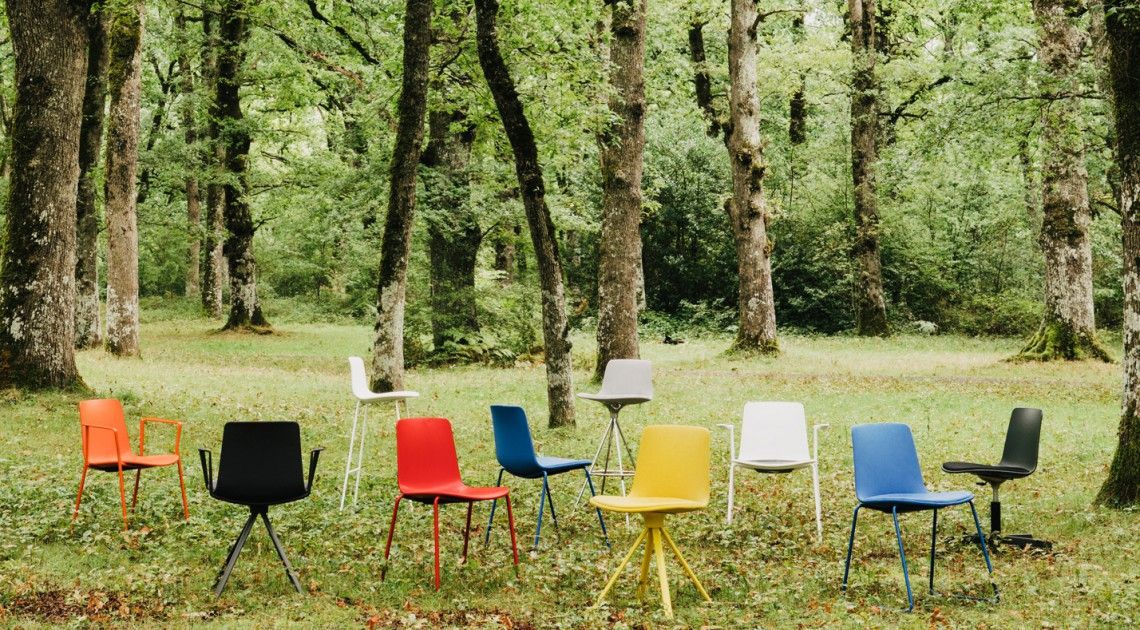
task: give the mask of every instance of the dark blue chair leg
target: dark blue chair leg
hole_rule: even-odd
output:
[[[937,520],[938,509],[933,510],[931,544],[930,560],[929,579],[929,591],[931,595],[935,595],[934,583],[935,561],[935,556],[937,533],[938,518]]]
[[[599,508],[595,508],[603,535],[604,540],[607,547],[611,547],[603,516]],[[585,474],[586,480],[592,496],[596,496],[589,469],[587,466],[582,469]]]
[[[849,545],[846,560],[841,590],[846,591],[848,582],[848,578],[853,548],[853,544],[856,528],[858,513],[862,505],[858,505],[854,510],[849,539]]]
[[[972,500],[969,503],[975,524],[978,537],[978,543],[981,548],[988,572],[991,577],[991,583],[994,593],[994,602],[1000,601],[1000,596],[997,585],[992,579],[992,565],[988,554],[988,550],[985,538],[980,527],[980,523],[976,509]]]
[[[560,528],[558,522],[552,494],[549,487],[548,476],[544,471],[543,476],[543,481],[545,492],[551,511],[552,520],[556,530],[557,539],[560,541]]]
[[[537,551],[543,520],[544,510],[546,502],[546,497],[548,490],[545,472],[544,475],[543,484],[539,499],[538,521],[534,541],[533,549]]]
[[[908,604],[907,612],[913,612],[914,601],[910,583],[907,563],[901,533],[897,512],[897,507],[892,507],[892,514],[904,577],[907,592]]]
[[[489,539],[492,527],[495,510],[497,503],[497,499],[493,500],[487,528],[485,534],[485,546],[489,543]],[[496,486],[500,486],[505,469],[500,468],[500,470],[496,484]]]

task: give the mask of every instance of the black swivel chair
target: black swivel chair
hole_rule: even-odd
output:
[[[216,499],[249,507],[250,515],[231,550],[214,588],[216,596],[221,595],[258,516],[262,519],[290,580],[297,593],[302,589],[268,516],[268,506],[293,502],[305,498],[310,494],[321,449],[312,450],[310,457],[308,483],[303,479],[299,425],[294,422],[230,422],[225,425],[216,483],[214,479],[212,453],[206,449],[199,449],[205,482],[210,495]]]
[[[1037,466],[1042,416],[1042,410],[1031,408],[1015,408],[1011,415],[1001,461],[996,466],[967,462],[945,462],[941,468],[947,473],[967,473],[976,475],[982,480],[979,485],[989,484],[993,490],[990,518],[991,523],[990,542],[993,546],[999,542],[1017,546],[1050,549],[1052,542],[1037,539],[1028,534],[1002,535],[999,487],[1006,481],[1027,477],[1034,472]]]

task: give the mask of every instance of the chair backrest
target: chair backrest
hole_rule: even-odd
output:
[[[264,421],[260,422],[227,422],[224,427],[215,491],[219,496],[248,498],[252,501],[274,502],[280,499],[296,498],[305,492],[302,464],[301,442],[299,426],[296,422]]]
[[[710,475],[709,431],[702,427],[671,425],[653,425],[645,428],[642,432],[631,496],[662,497],[677,498],[694,501],[707,505],[709,497]]]
[[[738,459],[748,461],[805,461],[811,458],[808,442],[806,418],[803,404],[796,402],[749,402],[745,406],[743,415],[740,446]]]
[[[490,405],[497,460],[502,468],[514,475],[524,477],[541,476],[541,467],[539,466],[525,411],[521,406],[509,405]]]
[[[1022,467],[1033,472],[1037,467],[1041,427],[1043,414],[1042,410],[1034,408],[1016,408],[1012,411],[1000,465]]]
[[[358,398],[363,398],[368,396],[372,393],[368,383],[364,362],[361,357],[351,356],[347,358],[350,366],[351,386],[353,395]]]
[[[917,493],[926,491],[911,430],[908,425],[897,423],[856,425],[852,429],[852,440],[856,494],[860,501],[872,496],[899,493]]]
[[[606,364],[600,394],[628,395],[649,398],[653,397],[652,364],[647,360],[623,359],[613,359]]]
[[[81,425],[81,436],[88,460],[116,460],[116,438],[120,453],[125,456],[132,453],[129,434],[127,430],[123,408],[118,399],[93,399],[79,402],[79,412]],[[103,427],[117,430],[117,435],[99,429],[87,430],[82,428],[86,426]]]
[[[396,429],[397,455],[397,478],[400,491],[405,494],[421,494],[424,488],[432,488],[461,480],[451,423],[445,418],[406,418],[397,422]]]

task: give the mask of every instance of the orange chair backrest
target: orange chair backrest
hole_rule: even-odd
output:
[[[122,405],[117,399],[96,399],[79,402],[79,411],[81,427],[104,427],[117,430],[117,435],[105,430],[82,428],[81,432],[87,459],[116,460],[116,437],[118,441],[119,452],[125,456],[132,453]]]

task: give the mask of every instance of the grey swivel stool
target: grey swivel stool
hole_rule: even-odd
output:
[[[608,477],[618,477],[623,496],[626,492],[625,479],[633,476],[634,458],[618,422],[619,414],[623,407],[647,402],[653,399],[652,368],[650,360],[614,359],[607,363],[599,393],[579,393],[577,397],[602,403],[610,411],[610,420],[591,464],[590,474],[602,478],[602,495]],[[610,469],[611,451],[616,451],[617,469]],[[623,459],[623,450],[628,458],[629,469]],[[584,484],[578,500],[583,496],[585,488]]]

